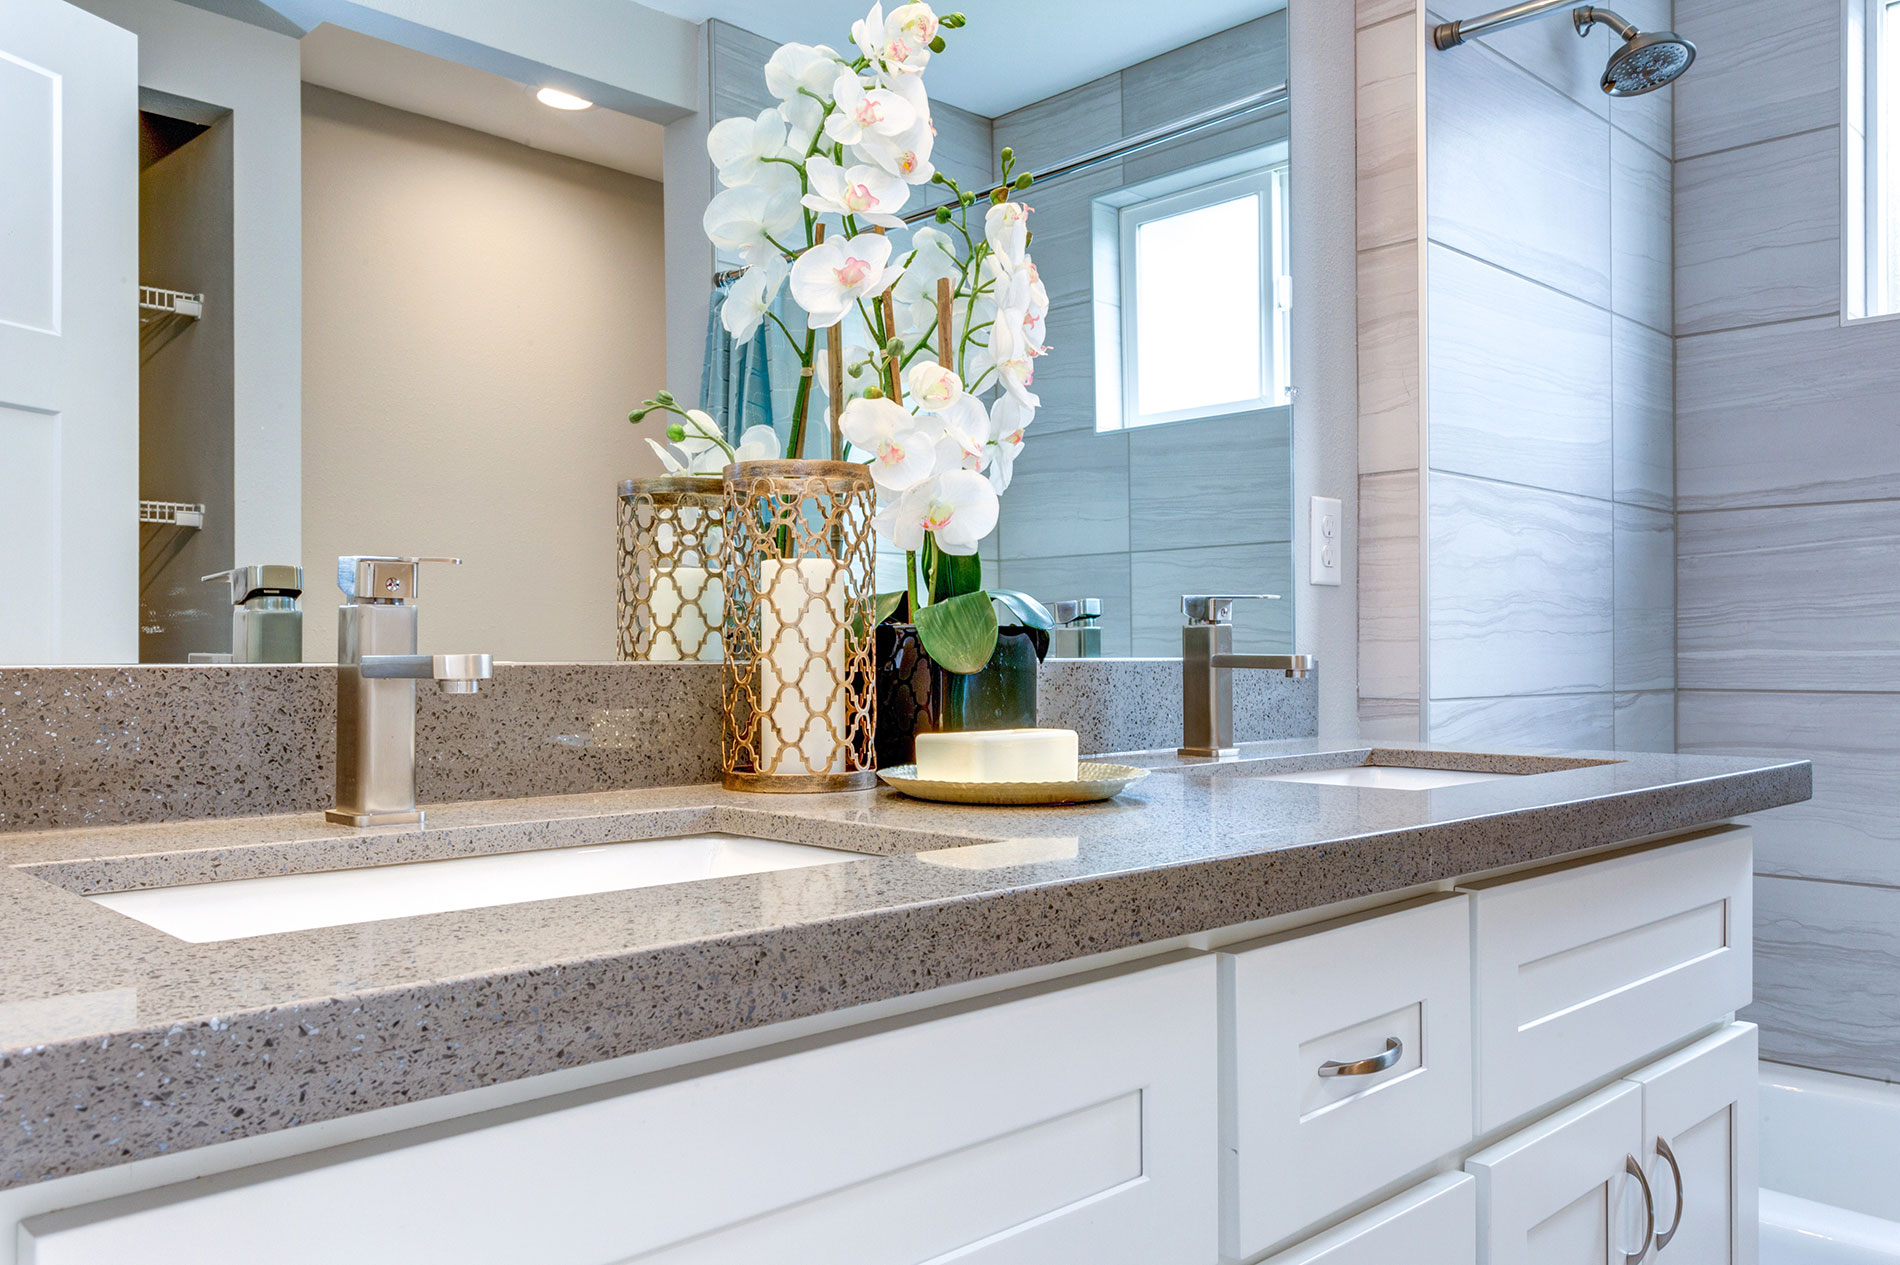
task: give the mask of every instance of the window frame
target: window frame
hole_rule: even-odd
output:
[[[1845,30],[1845,143],[1844,320],[1881,319],[1900,316],[1900,152],[1882,155],[1883,138],[1900,141],[1900,0],[1847,0]]]
[[[1116,430],[1239,415],[1283,406],[1289,401],[1288,354],[1290,343],[1288,187],[1291,161],[1280,156],[1249,170],[1205,179],[1115,207],[1119,313],[1117,333],[1120,364],[1121,405]],[[1251,196],[1259,198],[1260,322],[1260,353],[1264,379],[1262,393],[1253,397],[1147,414],[1139,407],[1139,331],[1138,230],[1144,224]],[[1181,174],[1193,180],[1193,170]]]

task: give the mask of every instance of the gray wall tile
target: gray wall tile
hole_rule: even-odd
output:
[[[1831,125],[1839,122],[1842,46],[1839,25],[1842,6],[1823,0],[1792,4],[1777,0],[1677,0],[1674,29],[1696,43],[1699,52],[1695,66],[1667,91],[1675,94],[1676,157],[1683,158]]]
[[[1612,750],[1615,742],[1614,703],[1611,694],[1590,694],[1467,699],[1451,701],[1435,700],[1429,704],[1429,742],[1511,750],[1526,748]]]
[[[1428,163],[1428,230],[1431,238],[1603,307],[1610,302],[1609,190],[1609,148],[1603,119],[1481,46],[1469,46],[1427,59]]]
[[[1762,1025],[1762,1058],[1884,1080],[1900,1079],[1900,991],[1892,983],[1900,974],[1900,889],[1816,883],[1797,879],[1759,878],[1755,884],[1756,1002],[1741,1015]]]
[[[1015,464],[1013,484],[1002,500],[1002,556],[1006,561],[1023,557],[1055,557],[1129,549],[1128,486],[1129,472],[1126,436],[1120,432],[1100,434],[1088,429],[1038,433],[1033,424]]]
[[[1098,309],[1086,301],[1078,300],[1052,306],[1045,321],[1050,353],[1038,359],[1033,378],[1033,389],[1041,402],[1027,437],[1030,444],[1057,431],[1093,430],[1097,424],[1096,351]]]
[[[1684,752],[1813,759],[1814,798],[1749,819],[1757,832],[1756,872],[1847,882],[1879,883],[1900,888],[1900,776],[1896,776],[1896,752],[1900,752],[1900,698],[1886,693],[1719,692],[1683,689],[1679,697],[1679,743]]]
[[[1613,499],[1658,509],[1673,509],[1675,493],[1675,343],[1671,337],[1618,316],[1612,323]]]
[[[1676,516],[1665,512],[1618,504],[1614,508],[1615,628],[1615,685],[1619,691],[1671,690],[1676,685]]]
[[[1611,306],[1616,313],[1666,333],[1673,330],[1672,165],[1669,160],[1621,132],[1611,128],[1611,181],[1610,200],[1612,267]]]
[[[1127,432],[1131,483],[1129,491],[1130,537],[1136,549],[1171,549],[1292,539],[1291,492],[1290,409],[1281,408],[1232,416],[1138,428]],[[1207,506],[1219,506],[1219,513],[1206,513]]]
[[[1287,80],[1288,66],[1286,13],[1283,9],[1131,66],[1123,72],[1122,126],[1124,135],[1133,135],[1233,98],[1244,91],[1262,89]]]
[[[1421,294],[1417,239],[1357,253],[1358,380],[1359,384],[1359,466],[1362,473],[1416,469],[1419,464],[1420,369],[1424,352],[1420,329]]]
[[[1415,701],[1420,695],[1420,623],[1421,619],[1420,490],[1418,471],[1362,475],[1358,484],[1358,648],[1359,688],[1362,698]]]
[[[1418,235],[1421,154],[1418,150],[1420,37],[1414,19],[1402,18],[1364,29],[1357,34],[1357,207],[1356,211],[1357,245],[1362,250],[1411,239]]]
[[[1738,505],[1900,496],[1900,387],[1893,367],[1900,362],[1900,323],[1886,322],[1843,328],[1832,318],[1683,338],[1677,348],[1677,443],[1679,508],[1718,508]]]
[[[715,20],[710,23],[709,37],[711,70],[710,100],[712,117],[717,121],[732,117],[754,117],[763,110],[776,107],[777,102],[766,89],[763,78],[763,68],[777,46],[776,42],[726,22]]]
[[[1678,162],[1675,193],[1676,333],[1687,334],[1838,312],[1841,271],[1838,129],[1826,129]]]
[[[1234,621],[1235,650],[1257,653],[1285,653],[1291,651],[1293,590],[1290,545],[1270,543],[1133,553],[1131,560],[1133,654],[1179,657],[1181,648],[1181,595],[1195,593],[1281,593],[1283,601],[1237,603]]]
[[[1132,184],[1288,139],[1290,135],[1290,110],[1284,106],[1277,111],[1267,112],[1128,157],[1124,163],[1127,180]],[[1220,102],[1211,102],[1196,108],[1203,109]]]
[[[1429,330],[1427,337],[1431,467],[1607,499],[1611,491],[1612,417],[1605,367],[1611,364],[1610,315],[1605,311],[1433,243],[1427,257]]]
[[[1432,699],[1485,698],[1519,694],[1610,692],[1613,681],[1613,589],[1611,505],[1607,502],[1435,472],[1430,475],[1429,582],[1429,686]]]
[[[933,164],[967,185],[977,180],[996,180],[997,147],[994,143],[992,121],[987,117],[942,101],[932,100],[932,121],[936,129],[932,157]],[[942,199],[942,189],[926,188],[913,203],[913,207],[928,206]]]
[[[997,148],[1012,147],[1019,168],[1033,171],[1116,141],[1122,136],[1122,93],[1120,72],[1115,72],[994,119],[993,140]]]
[[[1676,694],[1672,691],[1620,693],[1615,696],[1615,750],[1622,751],[1655,752],[1669,753],[1676,751]]]
[[[1363,740],[1376,742],[1411,743],[1422,741],[1420,704],[1417,699],[1394,700],[1370,698],[1360,698],[1358,708],[1358,735]]]
[[[1608,116],[1609,102],[1598,83],[1610,49],[1609,31],[1599,26],[1588,38],[1579,38],[1566,11],[1479,37],[1474,44],[1490,49],[1601,117]],[[1459,4],[1442,0],[1431,11],[1435,19],[1457,18],[1466,14]]]
[[[1355,13],[1355,26],[1362,29],[1403,15],[1416,24],[1418,7],[1416,0],[1356,0]]]
[[[1029,221],[1033,236],[1032,252],[1052,306],[1092,299],[1094,287],[1093,199],[1124,186],[1123,164],[1115,163],[1060,179],[1034,191],[1030,203],[1033,209]]]
[[[1900,525],[1900,502],[1877,501],[1694,513],[1682,516],[1680,549],[1681,617],[1680,674],[1684,687],[1715,689],[1762,688],[1828,690],[1900,688]]]
[[[1103,604],[1102,631],[1103,655],[1115,657],[1131,655],[1130,557],[1126,552],[1075,556],[1010,560],[1000,566],[1001,587],[1023,591],[1045,602],[1082,597],[1099,597]]]

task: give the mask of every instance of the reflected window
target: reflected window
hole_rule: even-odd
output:
[[[1279,406],[1286,402],[1289,282],[1287,277],[1286,166],[1285,160],[1213,179],[1206,168],[1177,174],[1163,191],[1144,187],[1139,198],[1112,207],[1119,299],[1120,408],[1098,414],[1100,430],[1229,415]],[[1109,217],[1098,214],[1098,252],[1103,245]]]

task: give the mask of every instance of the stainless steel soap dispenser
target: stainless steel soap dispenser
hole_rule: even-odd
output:
[[[302,567],[281,564],[245,565],[202,577],[203,582],[229,581],[232,607],[232,647],[229,662],[239,664],[278,663],[299,663],[302,658],[302,622],[301,597],[303,590]]]

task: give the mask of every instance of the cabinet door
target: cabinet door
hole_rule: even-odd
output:
[[[708,1069],[682,1069],[30,1220],[22,1226],[23,1257],[34,1265],[194,1265],[241,1227],[256,1258],[277,1265],[334,1265],[337,1239],[321,1228],[346,1226],[352,1264],[597,1265],[638,1259],[643,1265],[758,1265],[762,1262],[889,1263],[954,1258],[961,1265],[1208,1265],[1217,1258],[1216,988],[1214,960],[1200,957],[937,1012],[929,1017],[781,1047]]]
[[[1754,1024],[1736,1024],[1629,1077],[1644,1088],[1644,1150],[1638,1154],[1647,1165],[1657,1207],[1657,1265],[1756,1265],[1759,1213],[1757,1181],[1758,1081],[1758,1037]]]
[[[1293,1248],[1268,1259],[1263,1265],[1416,1265],[1475,1265],[1477,1258],[1475,1223],[1476,1183],[1468,1174],[1452,1173],[1431,1180]]]
[[[1641,1086],[1621,1081],[1525,1129],[1466,1161],[1466,1169],[1478,1182],[1480,1261],[1485,1265],[1634,1265],[1646,1243],[1646,1220],[1641,1189],[1625,1172],[1640,1150],[1643,1125]]]

